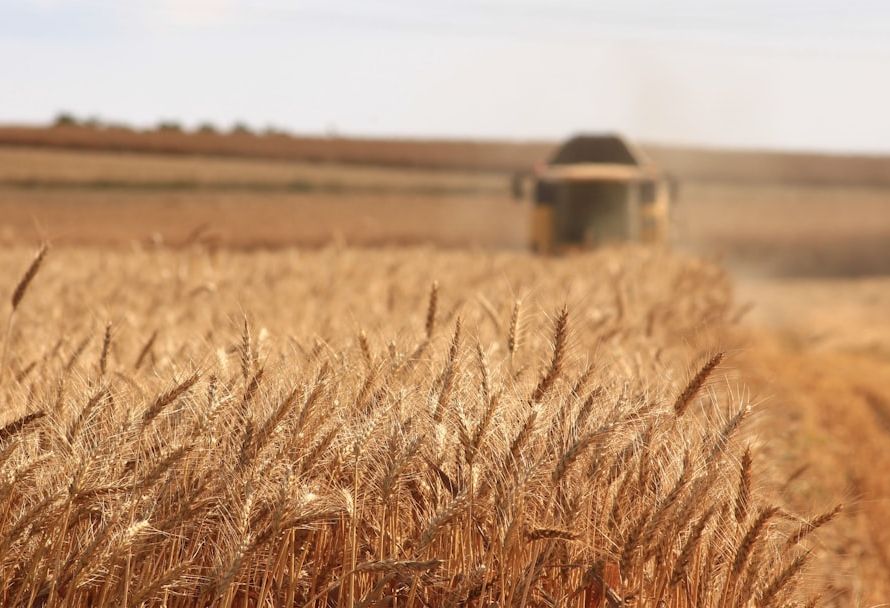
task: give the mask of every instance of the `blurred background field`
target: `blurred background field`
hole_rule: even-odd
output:
[[[531,206],[511,198],[510,176],[545,159],[554,144],[528,143],[295,138],[281,135],[217,135],[120,132],[83,128],[55,129],[0,129],[0,238],[8,242],[47,237],[59,242],[120,244],[151,239],[174,243],[198,237],[237,247],[319,245],[335,239],[355,244],[421,243],[522,248],[528,243]],[[681,249],[722,260],[739,272],[774,275],[855,276],[890,272],[890,159],[880,157],[713,151],[652,146],[646,150],[672,177],[675,193],[672,212],[671,244]]]

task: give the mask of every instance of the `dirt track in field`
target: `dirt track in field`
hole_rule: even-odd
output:
[[[743,345],[736,361],[755,395],[765,399],[762,433],[772,443],[767,456],[781,472],[779,478],[787,480],[779,490],[790,506],[816,512],[828,510],[839,500],[845,504],[845,512],[824,537],[821,549],[835,555],[838,567],[810,573],[815,582],[829,581],[836,595],[825,599],[828,606],[876,606],[890,600],[890,394],[890,291],[890,278],[853,280],[739,280],[738,299],[754,304],[745,323]]]

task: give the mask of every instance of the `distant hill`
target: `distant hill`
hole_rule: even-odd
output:
[[[280,134],[189,132],[171,130],[138,131],[121,128],[101,128],[78,126],[41,127],[0,126],[0,145],[12,145],[77,149],[255,158],[432,169],[509,172],[523,170],[547,158],[558,142],[532,141],[390,139],[295,136]],[[859,185],[890,185],[890,156],[842,155],[762,151],[738,151],[643,144],[643,149],[668,172],[680,179],[761,182],[787,182]]]

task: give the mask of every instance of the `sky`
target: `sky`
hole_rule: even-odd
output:
[[[0,0],[0,123],[45,123],[61,111],[148,127],[162,120],[176,120],[190,127],[206,121],[224,128],[239,120],[255,128],[276,127],[300,133],[372,136],[555,139],[580,131],[617,131],[641,141],[705,146],[880,153],[890,153],[890,3],[885,0],[600,0]]]

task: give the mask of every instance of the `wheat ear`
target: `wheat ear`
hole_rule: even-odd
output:
[[[11,299],[11,310],[7,320],[7,325],[2,354],[0,357],[0,380],[5,373],[10,341],[12,335],[13,323],[15,314],[30,284],[36,275],[42,264],[48,250],[48,245],[43,244],[34,258],[26,271],[19,281],[14,290]]]
[[[673,407],[675,413],[677,417],[681,417],[713,371],[720,363],[724,357],[724,352],[718,352],[703,365],[678,396]]]

